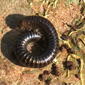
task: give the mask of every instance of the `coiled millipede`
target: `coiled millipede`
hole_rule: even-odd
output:
[[[14,51],[16,57],[19,62],[25,66],[36,67],[38,68],[43,67],[49,64],[54,59],[56,54],[57,54],[58,50],[58,36],[54,27],[49,20],[46,19],[42,17],[38,16],[28,16],[24,18],[21,23],[22,23],[20,27],[22,31],[19,32],[21,32],[16,43],[15,49],[15,53]]]

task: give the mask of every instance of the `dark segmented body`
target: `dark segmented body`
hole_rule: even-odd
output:
[[[37,67],[43,67],[49,64],[54,59],[58,49],[58,37],[55,29],[53,25],[46,19],[42,17],[38,16],[28,16],[30,17],[26,17],[23,21],[25,21],[26,25],[23,27],[24,26],[19,27],[24,29],[26,30],[23,30],[19,37],[19,38],[16,44],[16,49],[15,54],[20,63],[26,66]],[[27,45],[29,45],[29,43],[30,43],[33,42],[37,44],[38,47],[39,45],[40,50],[36,49],[36,53],[37,52],[39,53],[38,54],[31,52],[28,50],[27,49]],[[35,45],[32,47],[35,48]],[[41,52],[38,52],[39,50]],[[33,51],[32,49],[31,51]]]

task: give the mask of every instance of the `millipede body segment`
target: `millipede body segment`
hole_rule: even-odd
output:
[[[14,51],[16,57],[19,62],[25,66],[36,67],[43,67],[49,64],[54,59],[56,54],[57,54],[59,44],[58,43],[58,36],[54,27],[49,20],[46,19],[42,17],[38,16],[28,16],[26,17],[21,21],[20,28],[21,31],[19,32],[21,32],[16,43],[15,49],[15,53]]]

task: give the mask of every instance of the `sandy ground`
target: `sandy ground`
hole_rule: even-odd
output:
[[[18,33],[16,31],[16,35],[14,30],[17,26],[17,22],[18,24],[19,20],[23,18],[23,16],[25,16],[34,15],[38,13],[39,14],[42,16],[44,15],[45,10],[47,10],[45,16],[43,17],[45,17],[51,21],[55,27],[58,33],[62,34],[62,33],[66,31],[67,27],[66,23],[69,24],[71,24],[72,20],[76,17],[80,15],[80,9],[78,5],[73,3],[74,4],[67,5],[65,4],[65,0],[61,0],[58,5],[53,7],[54,6],[48,6],[48,4],[43,2],[42,0],[8,0],[0,0],[0,85],[44,85],[46,84],[38,79],[38,75],[44,71],[42,70],[51,70],[51,64],[43,68],[37,69],[32,68],[24,67],[17,65],[16,59],[11,57],[10,55],[10,51],[12,48],[12,44],[16,41],[15,38],[16,37]],[[58,58],[58,66],[61,66],[61,72],[63,74],[59,77],[52,76],[53,80],[52,79],[51,85],[65,85],[67,84],[63,84],[60,82],[65,82],[69,83],[67,85],[80,85],[80,81],[79,79],[75,77],[72,72],[70,74],[73,74],[71,75],[67,77],[65,77],[66,73],[63,69],[62,71],[62,58],[65,58],[62,56],[66,56],[65,52],[64,50],[61,54],[60,58]],[[76,72],[75,70],[74,73],[78,72],[78,68]],[[10,42],[11,41],[13,42]]]

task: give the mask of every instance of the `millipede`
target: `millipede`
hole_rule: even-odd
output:
[[[59,45],[58,40],[58,36],[55,28],[51,22],[47,19],[43,17],[39,16],[26,16],[20,23],[19,27],[20,29],[20,33],[18,37],[16,42],[15,49],[14,53],[16,57],[20,64],[21,64],[28,67],[29,65],[29,67],[33,67],[38,68],[43,67],[47,65],[52,62],[56,55],[58,51]]]

